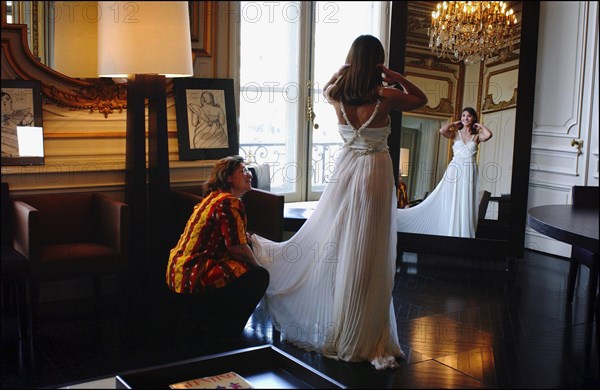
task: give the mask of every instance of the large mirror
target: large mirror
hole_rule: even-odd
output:
[[[398,167],[398,180],[404,183],[409,204],[415,206],[430,194],[442,179],[452,155],[451,142],[439,135],[439,129],[443,124],[460,119],[460,113],[465,106],[473,107],[479,115],[479,121],[491,129],[494,135],[488,142],[479,144],[478,157],[480,194],[488,191],[489,197],[478,197],[484,215],[480,215],[475,238],[462,238],[399,232],[399,250],[404,251],[510,258],[522,256],[524,236],[533,107],[539,4],[524,2],[507,2],[515,11],[519,23],[516,41],[498,55],[475,64],[456,63],[446,58],[439,58],[429,48],[428,28],[431,24],[431,12],[435,10],[438,2],[431,1],[411,1],[407,2],[394,2],[395,11],[393,17],[402,19],[406,28],[391,39],[405,40],[403,56],[391,57],[411,80],[423,88],[428,95],[429,101],[427,106],[414,112],[402,113],[400,138],[393,147],[392,156]]]

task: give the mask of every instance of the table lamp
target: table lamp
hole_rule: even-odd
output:
[[[125,197],[130,209],[130,223],[129,246],[131,270],[143,279],[164,283],[164,268],[167,262],[168,248],[164,248],[165,238],[161,237],[160,229],[168,225],[170,186],[166,99],[166,77],[190,77],[193,73],[188,1],[166,2],[137,2],[98,2],[98,72],[100,77],[127,78],[127,93]],[[145,103],[147,99],[148,105],[147,153],[148,157],[146,161],[146,136]],[[139,264],[147,260],[151,264]],[[159,267],[163,267],[163,272],[159,273]],[[143,272],[148,272],[145,279]]]

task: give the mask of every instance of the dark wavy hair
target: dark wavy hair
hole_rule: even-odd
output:
[[[382,85],[382,72],[378,65],[383,64],[385,60],[385,54],[384,49],[379,39],[371,35],[360,35],[353,42],[347,56],[346,61],[347,66],[341,70],[337,81],[330,91],[329,96],[334,100],[351,105],[359,105],[371,103],[375,101],[379,98],[378,87]]]
[[[475,109],[471,107],[465,107],[461,112],[461,116],[462,118],[462,113],[466,111],[470,113],[473,118],[473,123],[478,123],[478,117],[477,113]],[[477,130],[472,126],[471,125],[470,134],[477,134]]]
[[[466,107],[461,111],[461,115],[462,117],[462,113],[465,111],[469,112],[473,118],[473,123],[477,123],[479,122],[478,117],[478,115],[475,109],[471,107]]]
[[[223,158],[217,161],[214,166],[211,174],[208,180],[203,184],[203,197],[216,190],[229,191],[231,190],[231,184],[227,180],[244,161],[244,158],[238,155],[234,155]]]

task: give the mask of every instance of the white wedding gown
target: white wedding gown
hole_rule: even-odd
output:
[[[477,198],[478,194],[478,172],[476,158],[478,147],[473,135],[466,144],[458,133],[453,144],[453,157],[446,170],[442,179],[431,193],[418,205],[405,209],[397,209],[397,226],[399,232],[474,238],[477,226],[478,216]]]
[[[390,127],[368,128],[379,107],[379,101],[370,119],[357,130],[353,126],[337,124],[345,145],[338,158],[335,171],[312,214],[297,233],[286,242],[276,243],[259,236],[253,238],[253,248],[258,260],[270,272],[270,284],[265,295],[267,309],[277,330],[281,332],[282,339],[307,350],[316,351],[330,358],[348,361],[369,361],[378,369],[398,367],[395,357],[404,357],[399,343],[392,299],[395,269],[397,236],[394,215],[396,203],[392,166],[387,144]],[[342,106],[343,117],[349,122]]]

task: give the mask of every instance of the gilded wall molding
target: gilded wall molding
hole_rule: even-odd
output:
[[[62,90],[54,86],[44,85],[42,89],[44,94],[47,98],[60,105],[79,110],[87,110],[91,113],[96,112],[103,114],[106,119],[110,114],[116,111],[120,113],[127,108],[126,95],[126,84],[120,84],[122,85],[105,83],[102,80],[96,84],[93,84],[87,87],[82,87],[69,91]]]
[[[110,79],[76,79],[68,77],[37,61],[29,49],[27,43],[27,25],[21,24],[7,24],[2,26],[2,67],[12,70],[6,74],[14,74],[21,80],[40,80],[42,85],[42,91],[45,97],[59,105],[76,110],[87,110],[100,113],[106,117],[115,111],[121,112],[126,106],[126,84],[116,84]]]
[[[518,65],[514,65],[491,72],[486,76],[485,83],[485,95],[481,109],[483,113],[487,113],[495,111],[507,109],[511,108],[516,107],[517,99],[517,95],[518,87],[513,88],[513,93],[510,99],[502,101],[495,102],[491,93],[489,93],[490,89],[490,85],[493,78],[498,77],[503,74],[515,71],[519,69]]]
[[[486,95],[483,102],[482,111],[484,113],[489,113],[495,111],[502,110],[515,107],[517,102],[517,96],[518,88],[514,88],[512,98],[506,101],[502,101],[495,103],[491,94]]]
[[[445,98],[441,98],[438,105],[432,108],[427,105],[424,107],[417,110],[413,110],[413,112],[431,115],[442,116],[446,117],[454,115],[454,107],[452,103],[449,99]]]

